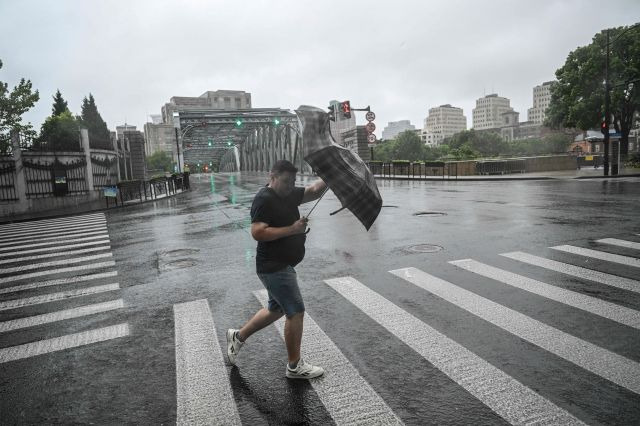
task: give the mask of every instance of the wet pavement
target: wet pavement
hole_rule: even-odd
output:
[[[189,415],[229,403],[228,423],[257,424],[327,424],[356,422],[368,400],[375,402],[376,416],[360,420],[374,425],[385,414],[407,424],[503,424],[536,421],[543,423],[632,424],[640,422],[640,265],[638,209],[640,205],[640,178],[522,181],[377,181],[384,203],[380,216],[368,233],[347,210],[329,217],[340,205],[329,192],[311,215],[305,260],[296,268],[307,309],[308,330],[315,333],[306,344],[317,352],[302,352],[306,360],[331,359],[336,365],[324,364],[328,377],[314,384],[285,379],[286,352],[277,327],[271,326],[253,336],[239,354],[237,367],[223,366],[218,346],[225,349],[225,330],[241,326],[261,305],[258,293],[263,288],[255,274],[255,243],[249,235],[249,210],[254,194],[268,180],[264,174],[192,175],[192,191],[170,199],[78,218],[0,226],[0,304],[0,324],[13,324],[11,329],[0,328],[0,417],[3,423],[189,423]],[[78,260],[74,266],[112,260],[115,264],[86,270],[58,272],[65,265],[34,267],[42,275],[27,277],[32,271],[15,268],[45,260],[17,260],[40,253],[19,254],[28,241],[19,235],[53,233],[74,227],[86,233],[106,219],[108,244],[95,252],[47,257],[46,262],[111,253],[113,258]],[[205,389],[187,386],[181,380],[197,380],[199,356],[189,355],[189,334],[197,321],[176,327],[177,305],[206,299],[212,322],[212,360],[223,374]],[[601,273],[587,279],[513,259],[516,251]],[[84,307],[102,303],[102,312],[17,328],[16,320]],[[568,252],[565,245],[620,255],[604,259]],[[27,298],[93,288],[80,296],[64,295],[50,301],[24,302]],[[50,281],[112,271],[118,274],[71,283]],[[87,332],[73,347],[55,349],[66,342],[52,339]],[[102,341],[87,343],[94,330],[101,330]],[[607,238],[628,241],[625,246],[596,241]],[[19,346],[45,340],[43,348]],[[220,399],[207,402],[202,398],[213,395]],[[302,215],[312,207],[303,205]]]

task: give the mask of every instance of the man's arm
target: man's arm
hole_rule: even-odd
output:
[[[305,232],[307,224],[307,218],[301,218],[289,226],[281,227],[273,227],[263,222],[255,222],[251,224],[251,236],[257,241],[271,241],[292,235],[301,234]]]
[[[305,187],[304,197],[303,195],[302,203],[304,203],[318,199],[322,194],[327,186],[325,182],[320,179],[313,184]]]

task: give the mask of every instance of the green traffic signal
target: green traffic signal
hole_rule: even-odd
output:
[[[274,123],[276,126],[280,124],[280,121],[277,117],[275,120],[274,118]]]
[[[237,119],[235,123],[237,127],[240,127],[242,125],[242,121],[241,119]]]

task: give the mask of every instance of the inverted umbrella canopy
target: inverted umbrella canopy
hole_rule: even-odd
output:
[[[382,200],[374,178],[369,169],[359,156],[351,151],[335,143],[330,133],[329,116],[324,110],[316,107],[302,105],[295,111],[301,123],[303,144],[303,158],[324,181],[339,199],[343,207],[348,209],[357,217],[368,231],[381,211]]]

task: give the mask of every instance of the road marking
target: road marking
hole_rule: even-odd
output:
[[[27,226],[17,227],[9,229],[4,229],[0,228],[0,237],[5,236],[9,236],[16,233],[20,233],[35,232],[73,228],[79,228],[89,226],[106,225],[107,223],[106,219],[102,218],[101,219],[89,220],[83,220],[53,223],[37,223]]]
[[[17,238],[30,237],[37,235],[42,236],[57,235],[63,232],[75,232],[104,229],[107,229],[106,222],[99,224],[93,224],[88,226],[84,225],[72,226],[56,226],[49,229],[47,228],[1,234],[0,237],[0,241],[12,240]]]
[[[177,417],[176,421],[178,425],[209,424],[242,425],[235,403],[221,349],[217,337],[212,315],[207,300],[201,300],[173,305],[175,326],[175,345],[177,392]]]
[[[4,348],[0,349],[0,363],[3,363],[68,349],[128,336],[129,334],[129,328],[127,323],[123,323],[112,326],[87,331],[44,340],[12,347]]]
[[[108,237],[108,232],[106,229],[101,231],[87,232],[82,231],[71,234],[48,237],[41,238],[40,236],[33,236],[26,238],[21,238],[20,241],[17,239],[10,242],[0,243],[0,247],[7,247],[12,246],[12,248],[20,248],[22,244],[35,242],[48,241],[52,241],[57,240],[56,243],[61,243],[66,240],[75,238],[79,237],[97,235],[102,235],[102,238]]]
[[[640,330],[640,312],[626,307],[558,287],[481,263],[471,259],[451,261],[449,263],[466,270],[526,291],[608,319]]]
[[[118,283],[71,290],[43,295],[11,300],[0,302],[0,311],[41,304],[62,300],[96,294],[105,292],[118,290],[120,288]]]
[[[595,250],[579,247],[568,245],[561,245],[550,248],[565,252],[607,261],[620,264],[637,267],[640,267],[640,259],[632,257],[619,255]]]
[[[37,282],[21,285],[4,288],[0,288],[0,294],[4,294],[32,289],[56,285],[63,285],[80,282],[89,281],[95,279],[109,278],[117,276],[117,271],[110,271],[108,272],[78,276],[71,277],[40,282]]]
[[[606,238],[604,239],[600,239],[595,241],[598,243],[607,244],[612,245],[629,248],[633,249],[640,250],[640,243],[625,240],[610,238]]]
[[[97,263],[64,268],[57,269],[46,271],[42,271],[25,274],[18,275],[2,278],[0,278],[0,284],[9,282],[18,281],[24,279],[32,278],[49,275],[61,273],[82,271],[85,270],[102,268],[111,267],[115,267],[115,261],[109,261],[107,262],[101,262]]]
[[[0,268],[0,274],[5,274],[24,271],[33,269],[37,269],[54,266],[58,266],[85,262],[100,259],[109,258],[114,256],[110,252],[106,253],[88,256],[59,260],[47,262],[38,263],[34,263],[8,268]]]
[[[84,247],[97,245],[104,244],[110,244],[110,240],[108,239],[76,244],[70,244],[44,248],[28,250],[17,250],[7,253],[0,253],[0,258],[27,254],[39,253],[52,251],[61,252],[64,250],[71,248]]]
[[[112,246],[108,245],[98,247],[64,252],[58,251],[59,252],[38,255],[22,257],[0,260],[0,265],[5,264],[15,263],[34,260],[54,257],[67,256],[90,253],[99,251],[110,250]]]
[[[575,277],[592,281],[630,291],[640,293],[640,281],[592,270],[585,268],[548,259],[521,252],[512,252],[501,254],[502,256],[547,269]]]
[[[390,272],[421,288],[426,290],[455,305],[503,329],[591,372],[628,389],[636,393],[640,393],[640,365],[636,362],[605,349],[561,331],[511,309],[414,268],[404,268]]]
[[[459,385],[511,424],[583,424],[577,418],[536,393],[505,373],[394,304],[351,277],[324,280],[329,286],[423,357]]]
[[[321,401],[336,424],[403,424],[386,403],[364,379],[337,347],[308,314],[305,314],[302,346],[313,358],[313,362],[327,368],[324,377],[315,379],[310,382]],[[267,304],[267,290],[253,291],[256,297],[265,308]],[[281,336],[284,340],[284,318],[274,322]]]
[[[44,314],[33,316],[2,322],[0,322],[0,332],[6,332],[60,321],[94,314],[123,308],[124,304],[122,299],[95,304]]]
[[[5,224],[0,226],[0,231],[12,229],[29,227],[40,226],[50,224],[60,224],[71,223],[80,221],[84,221],[101,219],[105,219],[104,213],[96,213],[98,214],[93,214],[50,219],[44,219],[32,221],[13,223]]]
[[[31,248],[35,247],[50,246],[62,243],[67,243],[87,241],[108,238],[108,235],[97,235],[99,236],[94,236],[83,238],[74,239],[62,241],[55,241],[42,243],[22,245],[18,247],[12,247],[0,248],[0,252],[6,252],[8,251],[14,253],[21,250],[15,250],[18,249]],[[57,249],[60,246],[56,246]]]

